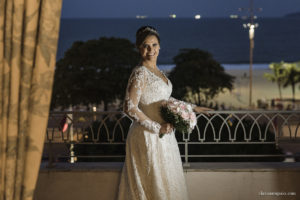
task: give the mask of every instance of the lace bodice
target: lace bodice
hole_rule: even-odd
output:
[[[163,123],[159,110],[162,102],[169,99],[171,95],[172,91],[172,84],[168,78],[161,72],[165,77],[167,79],[167,83],[160,77],[150,71],[147,67],[143,66],[136,66],[133,70],[128,82],[123,109],[123,111],[141,125],[152,132],[157,133],[159,132],[161,125],[159,124]]]

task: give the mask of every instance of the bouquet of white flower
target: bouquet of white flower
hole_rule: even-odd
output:
[[[164,120],[168,123],[172,124],[174,128],[178,131],[182,133],[191,133],[197,123],[197,121],[195,113],[194,113],[191,105],[184,102],[175,99],[171,99],[165,103],[161,106],[161,115]],[[160,138],[163,137],[164,134],[160,134]]]

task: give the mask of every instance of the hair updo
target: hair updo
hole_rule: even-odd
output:
[[[157,39],[160,45],[160,39],[159,35],[157,31],[154,27],[150,26],[143,26],[139,28],[136,33],[136,45],[138,49],[142,43],[143,43],[146,38],[147,37],[152,35],[156,36]]]

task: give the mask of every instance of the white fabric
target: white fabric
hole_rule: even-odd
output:
[[[131,126],[127,137],[126,146],[126,157],[122,172],[119,188],[118,200],[187,200],[188,196],[185,179],[183,172],[182,164],[177,142],[174,133],[166,134],[163,138],[159,138],[159,134],[160,124],[164,123],[160,115],[160,106],[163,100],[169,100],[172,90],[172,85],[168,78],[164,75],[168,82],[167,83],[144,66],[137,66],[133,71],[128,82],[124,106],[124,112],[135,121]]]

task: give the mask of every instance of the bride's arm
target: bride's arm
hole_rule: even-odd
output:
[[[180,101],[190,105],[193,109],[194,110],[197,106],[194,104],[180,100],[177,99],[173,97],[170,97],[169,100],[172,101],[172,100],[176,101]]]
[[[203,113],[207,114],[206,111],[210,111],[214,110],[206,107],[201,107],[191,103],[187,102],[184,103],[191,105],[191,108],[192,106],[194,112],[199,113]],[[178,100],[173,97],[170,97],[169,100],[175,100],[180,101],[182,100]],[[184,102],[183,100],[182,102]]]
[[[131,75],[129,79],[126,91],[125,99],[124,103],[123,110],[127,115],[149,130],[156,133],[159,133],[161,126],[159,123],[152,120],[148,117],[139,109],[138,105],[145,86],[145,71],[140,68],[137,68]]]

